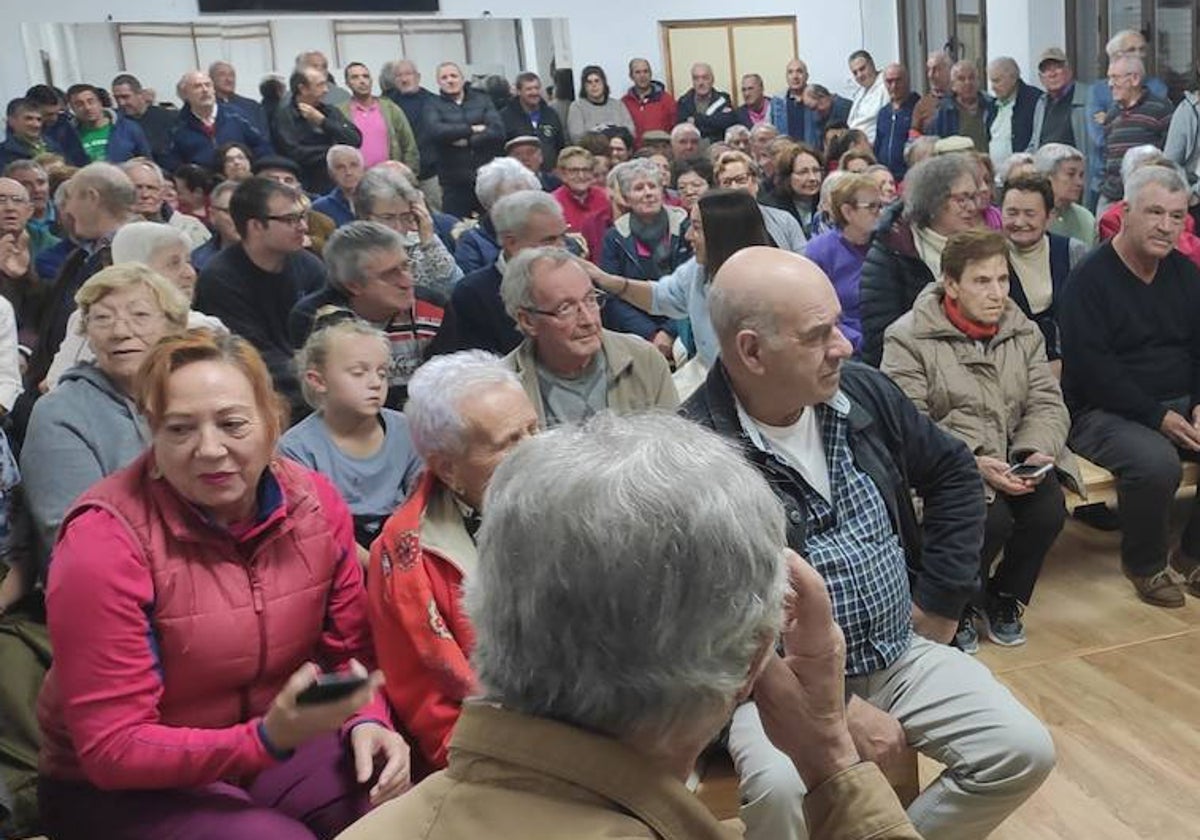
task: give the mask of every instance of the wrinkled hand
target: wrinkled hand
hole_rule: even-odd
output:
[[[311,105],[304,103],[297,103],[298,110],[303,118],[312,125],[319,127],[325,122],[326,118],[324,114],[317,108]]]
[[[12,278],[23,277],[29,270],[32,260],[28,231],[22,230],[0,236],[0,275]]]
[[[788,566],[789,592],[785,597],[783,634],[784,658],[771,654],[754,687],[754,697],[765,732],[773,744],[791,759],[809,790],[843,769],[859,762],[859,756],[847,725],[844,694],[845,642],[842,632],[833,619],[831,603],[823,578],[793,551],[785,550]]]
[[[316,665],[307,662],[293,674],[277,695],[263,719],[264,728],[271,744],[279,750],[292,750],[318,735],[336,731],[354,714],[368,703],[383,683],[382,673],[377,671],[370,675],[365,685],[349,696],[338,701],[301,706],[296,704],[296,697],[314,681],[320,672]],[[355,660],[351,660],[350,672],[362,676],[368,676],[366,669]]]
[[[1024,459],[1023,463],[1032,466],[1044,466],[1048,465],[1052,466],[1055,462],[1054,457],[1044,453],[1035,451],[1031,453]],[[1049,473],[1032,478],[1019,478],[1020,481],[1032,490],[1034,488],[1042,482]]]
[[[1167,411],[1160,425],[1160,431],[1178,447],[1191,451],[1200,451],[1200,431],[1175,411]],[[1192,416],[1196,416],[1194,411]]]
[[[365,784],[371,779],[378,758],[384,762],[376,783],[369,792],[370,806],[375,807],[400,795],[411,787],[409,747],[400,735],[374,722],[365,722],[354,727],[350,735],[350,743],[356,770],[356,778],[359,784]]]
[[[907,738],[899,720],[857,696],[852,696],[847,706],[847,724],[856,747],[863,760],[872,761],[882,768],[902,758],[907,747]]]
[[[664,331],[659,330],[651,339],[652,343],[666,359],[670,365],[674,366],[674,338]]]
[[[957,630],[958,623],[957,619],[949,618],[935,614],[926,612],[914,602],[912,610],[912,615],[914,630],[923,637],[942,644],[949,644],[953,639]]]
[[[411,204],[411,209],[417,221],[418,240],[420,245],[428,245],[436,234],[434,223],[431,214],[422,195]]]
[[[985,482],[994,489],[1009,496],[1018,496],[1032,492],[1032,486],[1012,476],[1009,472],[1009,464],[999,459],[988,456],[976,456],[977,466]]]

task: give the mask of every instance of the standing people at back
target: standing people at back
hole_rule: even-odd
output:
[[[544,100],[541,80],[535,73],[527,72],[518,75],[515,81],[516,97],[501,114],[507,141],[519,136],[532,136],[538,139],[542,152],[542,172],[555,170],[558,154],[566,144],[566,133],[557,112]]]
[[[330,87],[324,71],[310,67],[294,71],[289,80],[291,98],[280,105],[273,124],[275,149],[282,155],[293,160],[301,168],[300,180],[307,192],[326,193],[334,186],[326,168],[326,155],[331,145],[342,144],[358,147],[362,144],[362,134],[339,110],[323,101]]]
[[[476,170],[499,154],[502,148],[504,135],[503,122],[487,94],[466,88],[461,68],[453,62],[445,62],[437,66],[437,79],[441,96],[428,104],[424,116],[427,128],[436,147],[444,211],[454,216],[465,217],[481,209],[474,191]]]
[[[737,123],[738,117],[729,94],[715,88],[714,72],[710,64],[700,62],[693,65],[691,69],[692,87],[680,97],[677,103],[677,120],[694,124],[704,139],[710,142],[722,141],[728,128]]]
[[[1144,86],[1145,72],[1143,61],[1136,56],[1126,55],[1113,60],[1109,66],[1107,80],[1112,93],[1113,103],[1106,116],[1104,126],[1104,178],[1100,191],[1100,200],[1097,206],[1097,217],[1102,216],[1108,205],[1122,198],[1124,191],[1121,169],[1123,157],[1129,149],[1142,145],[1152,145],[1160,149],[1164,147],[1172,115],[1172,105],[1166,100],[1155,95]]]
[[[662,82],[654,80],[650,63],[645,58],[635,58],[629,61],[629,77],[632,84],[621,100],[633,118],[635,143],[640,148],[645,132],[654,130],[668,132],[677,124],[677,102]]]
[[[848,58],[850,70],[859,89],[855,93],[847,122],[848,128],[862,130],[872,143],[875,139],[877,115],[888,101],[888,93],[882,77],[876,67],[873,57],[866,50],[857,50]]]
[[[339,105],[339,110],[358,128],[363,138],[361,147],[364,167],[369,168],[389,159],[403,162],[416,172],[420,165],[417,142],[408,118],[397,104],[388,99],[373,96],[371,71],[362,62],[352,62],[345,67],[345,81],[351,92],[351,98]]]

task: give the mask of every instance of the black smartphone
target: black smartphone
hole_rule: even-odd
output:
[[[347,672],[320,674],[315,681],[296,696],[297,705],[315,705],[338,701],[351,695],[368,683],[368,678]]]

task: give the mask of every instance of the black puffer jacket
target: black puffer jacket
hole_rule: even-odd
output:
[[[477,169],[490,161],[501,152],[504,141],[504,125],[490,98],[486,94],[469,89],[464,92],[462,104],[442,94],[427,103],[422,116],[431,144],[435,147],[439,165],[439,177],[442,184],[473,184]],[[471,125],[483,124],[487,127],[483,132],[473,133]]]
[[[860,358],[867,363],[878,368],[882,356],[884,333],[887,327],[910,309],[922,289],[937,279],[918,254],[911,226],[903,217],[903,204],[898,202],[885,212],[874,234],[862,269],[859,294],[863,336]]]
[[[924,611],[956,619],[978,586],[979,562],[986,508],[982,483],[973,457],[964,443],[941,430],[931,419],[921,413],[886,375],[851,361],[842,366],[841,390],[850,401],[849,440],[855,463],[872,479],[885,502],[892,524],[905,553],[913,599]],[[803,555],[806,541],[806,503],[795,472],[754,446],[742,430],[729,380],[721,361],[716,362],[705,382],[680,409],[680,414],[739,444],[749,462],[762,474],[788,512],[788,546]],[[913,506],[912,490],[923,499],[923,514],[919,523]]]

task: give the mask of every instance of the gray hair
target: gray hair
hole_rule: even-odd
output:
[[[565,263],[575,261],[573,255],[563,247],[548,246],[523,250],[507,263],[501,284],[500,291],[505,310],[511,319],[517,321],[518,312],[535,306],[532,292],[534,270],[540,262],[549,261],[556,267]]]
[[[772,138],[778,137],[780,133],[778,128],[772,124],[765,122],[761,122],[750,129],[750,137],[753,139],[757,137],[760,138],[765,134],[769,134]]]
[[[1112,59],[1110,63],[1110,70],[1114,67],[1123,65],[1127,68],[1126,72],[1137,75],[1139,79],[1145,80],[1145,65],[1143,60],[1135,54],[1130,53],[1120,55]]]
[[[725,143],[729,143],[735,138],[743,137],[748,140],[750,137],[750,129],[743,125],[739,124],[735,124],[727,129],[724,136]]]
[[[166,179],[162,169],[155,161],[147,157],[137,156],[117,165],[126,175],[138,168],[144,168],[156,174],[160,181],[165,185]]]
[[[1109,41],[1105,44],[1105,51],[1110,60],[1114,59],[1131,51],[1125,44],[1133,37],[1142,38],[1144,43],[1144,36],[1140,31],[1132,29],[1125,29],[1119,31],[1110,37]]]
[[[239,185],[239,182],[227,180],[218,183],[212,190],[210,194],[210,201],[219,198],[227,193],[233,193]]]
[[[523,190],[505,196],[498,200],[489,213],[498,236],[520,234],[526,227],[531,216],[539,213],[563,219],[563,209],[552,196],[539,190]]]
[[[905,179],[904,200],[904,215],[912,223],[920,227],[929,227],[950,196],[954,182],[964,176],[968,176],[974,181],[978,175],[973,157],[965,154],[948,154],[925,159],[909,170]]]
[[[110,214],[122,216],[131,213],[136,200],[136,191],[132,182],[122,169],[110,163],[104,162],[93,162],[83,167],[69,179],[70,189],[92,189],[97,192],[101,206]]]
[[[643,179],[649,179],[661,185],[662,181],[662,173],[658,166],[647,158],[639,158],[626,161],[615,167],[613,171],[620,194],[624,196],[629,195],[636,181]]]
[[[725,439],[679,417],[652,413],[619,417],[603,412],[581,427],[563,426],[521,442],[496,469],[487,493],[487,515],[479,534],[479,571],[465,583],[465,605],[477,637],[471,660],[486,698],[525,715],[556,720],[620,738],[635,735],[657,749],[700,727],[718,728],[749,678],[757,656],[780,632],[785,581],[785,521],[782,508],[764,480]],[[685,488],[679,493],[662,493],[665,486]]]
[[[1170,161],[1157,146],[1149,144],[1144,144],[1128,148],[1121,159],[1120,171],[1122,182],[1127,181],[1136,170],[1146,165],[1166,163]]]
[[[674,140],[686,134],[694,135],[698,139],[701,135],[699,130],[693,123],[683,122],[673,127],[670,134],[670,138]]]
[[[330,146],[325,155],[326,165],[328,169],[332,169],[335,159],[341,156],[351,156],[356,157],[360,165],[363,163],[363,157],[361,151],[356,147],[344,144],[335,144]]]
[[[1142,190],[1151,184],[1155,184],[1164,188],[1171,193],[1187,192],[1188,188],[1187,179],[1180,166],[1169,161],[1139,166],[1124,182],[1124,197],[1128,206],[1135,206]]]
[[[1006,159],[1002,167],[997,171],[995,179],[997,186],[1003,186],[1011,176],[1012,171],[1019,166],[1026,165],[1034,164],[1034,156],[1026,152],[1015,152]]]
[[[376,203],[382,201],[400,199],[412,204],[419,200],[421,193],[399,172],[385,166],[375,166],[365,172],[354,193],[353,204],[357,216],[361,219],[373,214]]]
[[[382,94],[396,89],[394,78],[397,66],[399,62],[394,60],[390,60],[383,63],[380,68],[379,73],[379,83]]]
[[[1003,70],[1015,79],[1020,79],[1020,69],[1018,64],[1011,56],[1000,56],[990,61],[987,65],[989,72],[993,70]]]
[[[322,254],[327,269],[329,285],[344,292],[351,286],[357,287],[363,284],[362,265],[365,260],[381,251],[400,253],[404,251],[404,239],[398,232],[380,223],[369,221],[353,221],[337,229],[326,241]]]
[[[1084,162],[1084,156],[1080,150],[1067,144],[1059,143],[1047,143],[1036,150],[1033,159],[1034,165],[1039,173],[1049,176],[1054,175],[1062,164],[1073,161]]]
[[[485,211],[490,211],[500,198],[514,192],[526,190],[541,190],[542,186],[536,175],[514,158],[506,157],[498,157],[478,169],[475,189],[475,193]]]
[[[113,264],[118,264],[134,262],[148,264],[152,256],[166,246],[182,244],[189,253],[193,247],[191,238],[183,231],[167,224],[145,221],[137,221],[121,226],[112,239],[111,250]]]
[[[460,407],[463,400],[486,389],[500,387],[522,388],[520,382],[499,356],[480,350],[467,350],[447,355],[437,356],[420,366],[410,379],[405,410],[414,447],[421,458],[427,462],[435,454],[457,455],[465,451],[469,429]]]
[[[37,173],[43,176],[47,176],[45,168],[35,160],[28,158],[18,158],[11,161],[4,167],[3,174],[6,177],[11,177],[21,172],[30,171]]]
[[[912,167],[921,161],[913,159],[925,154],[926,157],[933,155],[938,138],[930,135],[922,135],[913,139],[906,144],[904,151],[904,159],[907,166]]]

